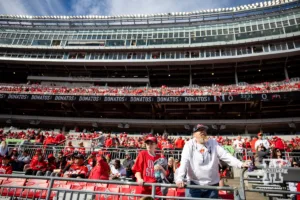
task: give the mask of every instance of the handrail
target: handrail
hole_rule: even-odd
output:
[[[3,187],[15,188],[30,189],[43,190],[47,190],[47,194],[45,199],[48,200],[50,199],[51,191],[71,192],[78,193],[84,193],[86,192],[94,194],[99,194],[130,196],[139,196],[141,197],[146,196],[150,196],[148,195],[127,194],[125,193],[103,192],[97,191],[89,191],[75,190],[65,189],[53,188],[54,182],[55,181],[69,181],[74,182],[76,179],[76,182],[95,183],[125,185],[140,186],[138,183],[134,182],[121,181],[107,180],[103,180],[81,179],[68,178],[54,177],[50,177],[30,176],[8,175],[0,175],[0,177],[9,178],[17,178],[19,179],[24,177],[24,179],[32,179],[49,180],[49,187],[47,188],[36,187],[16,186],[0,186]],[[202,186],[196,185],[186,185],[185,188],[204,189],[222,190],[235,192],[233,194],[237,194],[237,188],[229,187]],[[145,183],[142,185],[147,186],[151,186],[152,188],[152,192],[151,196],[154,198],[167,198],[164,196],[159,196],[155,194],[155,187],[161,187],[176,188],[178,187],[174,184],[151,183]],[[200,198],[182,197],[172,197],[172,199],[198,199]]]

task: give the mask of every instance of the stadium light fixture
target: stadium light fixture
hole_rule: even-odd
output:
[[[130,125],[128,123],[124,125],[124,128],[128,129],[129,127],[130,129]]]
[[[226,129],[226,125],[222,124],[221,126],[220,124],[220,130],[222,130]]]
[[[92,127],[97,128],[98,128],[98,124],[94,122],[93,124],[92,122]]]
[[[117,128],[118,127],[119,128],[124,128],[123,124],[122,123],[118,124]]]

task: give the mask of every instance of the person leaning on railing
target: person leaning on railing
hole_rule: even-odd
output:
[[[220,181],[219,170],[219,161],[221,160],[225,162],[230,166],[240,168],[249,166],[247,164],[242,162],[230,154],[219,145],[216,140],[207,138],[207,133],[208,127],[201,124],[199,124],[194,127],[193,132],[193,137],[190,141],[186,143],[183,149],[181,159],[181,164],[179,168],[176,172],[175,181],[177,186],[181,188],[184,187],[184,178],[187,176],[188,183],[191,185],[210,186],[218,186]],[[218,198],[218,190],[189,189],[188,189],[185,191],[186,197]]]

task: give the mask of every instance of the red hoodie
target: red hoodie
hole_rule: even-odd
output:
[[[97,163],[95,167],[91,170],[89,177],[89,179],[105,180],[109,180],[110,170],[110,168],[107,162],[106,162],[102,159],[101,158],[97,158]]]
[[[275,148],[277,149],[284,150],[284,144],[280,138],[277,138],[273,143]]]

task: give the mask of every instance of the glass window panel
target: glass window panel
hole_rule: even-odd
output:
[[[273,22],[271,23],[270,24],[271,29],[272,28],[276,28],[276,26],[274,22]]]
[[[207,30],[207,35],[210,36],[211,34],[211,30]]]
[[[296,19],[290,19],[289,21],[290,25],[294,25],[296,23],[295,20]]]
[[[240,30],[243,34],[245,31],[245,27],[240,27]]]
[[[267,23],[265,25],[264,23],[265,29],[270,29],[270,25],[271,24]]]
[[[227,35],[228,33],[228,29],[223,29],[223,34]]]
[[[282,27],[282,22],[281,21],[276,23],[278,28]]]
[[[252,25],[252,29],[253,31],[257,31],[257,25]]]
[[[201,36],[206,36],[206,35],[205,31],[201,31]]]
[[[222,35],[223,33],[222,34],[222,29],[218,29],[218,35]]]
[[[251,31],[251,27],[250,26],[246,26],[246,31],[249,32]]]
[[[180,37],[184,37],[184,32],[180,32]]]
[[[217,31],[216,30],[212,30],[212,35],[217,35]]]
[[[259,24],[258,26],[258,30],[263,30],[264,29],[263,24]]]
[[[288,20],[285,20],[281,23],[283,23],[283,26],[289,26],[289,24]]]

